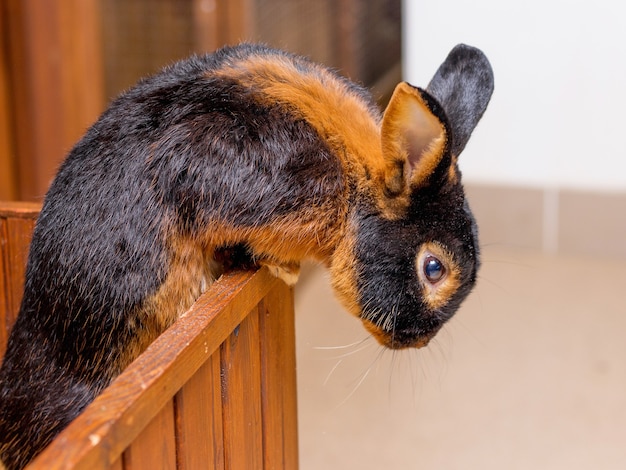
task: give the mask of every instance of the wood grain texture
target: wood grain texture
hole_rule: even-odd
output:
[[[143,430],[124,453],[124,462],[126,470],[176,470],[176,452],[174,414],[173,402],[169,401]]]
[[[34,220],[23,218],[6,218],[6,232],[8,243],[8,248],[7,253],[9,285],[8,296],[9,305],[8,328],[12,327],[18,312],[23,294],[26,266],[31,241],[35,223]]]
[[[123,459],[121,456],[119,459],[114,462],[110,468],[110,470],[125,470]]]
[[[211,357],[182,388],[175,397],[176,409],[178,460],[178,469],[183,470],[194,470],[199,468],[224,469],[223,429],[222,423],[221,370],[220,354],[218,349]]]
[[[66,429],[55,440],[29,467],[33,469],[72,468],[89,470],[108,468],[131,443],[141,431],[213,353],[243,319],[278,282],[265,268],[254,272],[236,272],[223,276],[195,303],[193,307],[162,335],[134,362]]]
[[[23,292],[24,278],[27,258],[35,222],[40,208],[38,204],[10,202],[0,202],[0,360],[3,356],[7,346],[8,336],[17,316]]]
[[[222,377],[224,444],[225,468],[230,469],[263,469],[262,427],[260,378],[259,331],[258,311],[256,307],[241,323],[222,345]]]
[[[12,107],[11,102],[11,96],[9,82],[9,66],[4,36],[0,34],[0,199],[7,200],[14,200],[17,196],[17,187],[15,173],[16,164],[11,122]],[[4,5],[0,3],[0,30],[6,30],[9,19],[5,11]]]
[[[0,201],[0,218],[24,218],[35,221],[40,211],[42,206],[40,203],[15,201]]]
[[[4,356],[8,340],[8,336],[10,331],[10,313],[11,309],[10,305],[9,294],[10,288],[8,254],[8,239],[6,219],[0,218],[0,361]]]
[[[295,324],[293,312],[293,292],[289,287],[281,283],[267,295],[259,305],[260,323],[260,346],[262,375],[262,385],[264,467],[266,470],[289,469],[298,469],[297,400],[295,334]]]
[[[6,0],[3,5],[10,20],[6,22],[6,48],[9,64],[8,70],[11,96],[12,149],[15,153],[13,169],[18,178],[18,195],[19,199],[38,200],[43,197],[60,163],[69,149],[104,108],[102,69],[102,58],[99,28],[99,0],[69,0],[62,2],[41,2],[37,0]]]

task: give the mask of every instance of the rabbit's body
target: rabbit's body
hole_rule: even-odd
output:
[[[452,145],[455,126],[448,123],[441,106],[424,91],[400,84],[384,119],[364,90],[324,68],[298,57],[259,46],[243,45],[179,63],[142,82],[116,100],[68,155],[49,191],[36,226],[28,262],[24,297],[0,373],[0,455],[9,469],[21,467],[35,455],[135,358],[151,341],[183,313],[230,262],[229,253],[243,251],[254,262],[267,265],[287,282],[295,282],[301,260],[309,257],[328,265],[337,294],[383,345],[395,348],[423,345],[451,315],[473,285],[478,264],[474,224],[464,199]],[[420,256],[438,256],[446,265],[442,288],[424,286]],[[409,156],[417,144],[425,163],[419,178]],[[428,130],[415,139],[404,128],[424,121]]]

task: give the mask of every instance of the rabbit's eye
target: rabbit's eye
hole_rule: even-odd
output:
[[[423,266],[423,273],[426,278],[430,283],[434,284],[440,281],[446,275],[446,270],[444,266],[439,259],[433,256],[427,256],[424,261]]]
[[[439,309],[448,302],[460,286],[461,272],[459,264],[455,260],[454,255],[441,244],[435,241],[429,241],[422,244],[417,254],[415,261],[415,268],[422,294],[427,306],[432,309]]]

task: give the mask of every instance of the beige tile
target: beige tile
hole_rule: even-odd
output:
[[[571,191],[561,191],[559,201],[559,248],[563,253],[584,254],[592,254],[626,259],[626,194],[618,194]]]
[[[481,246],[495,246],[512,248],[541,249],[543,242],[542,221],[543,211],[543,190],[535,189],[481,185],[466,185],[466,192],[470,205],[478,223]]]
[[[370,340],[358,321],[352,318],[336,304],[321,268],[311,273],[306,283],[296,288],[296,299],[301,459],[301,470],[336,469],[531,469],[621,469],[626,467],[626,345],[622,334],[626,329],[626,262],[607,260],[601,263],[590,257],[549,257],[527,252],[486,249],[478,287],[450,323],[425,350],[394,352],[383,350]]]

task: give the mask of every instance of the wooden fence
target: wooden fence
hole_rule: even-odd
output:
[[[29,465],[29,469],[211,469],[297,469],[298,462],[294,322],[292,290],[264,269],[252,272],[235,272],[224,275],[171,327],[164,333],[135,361],[67,428]],[[27,252],[38,208],[35,204],[0,203],[0,356],[4,353],[8,333],[19,307]]]

